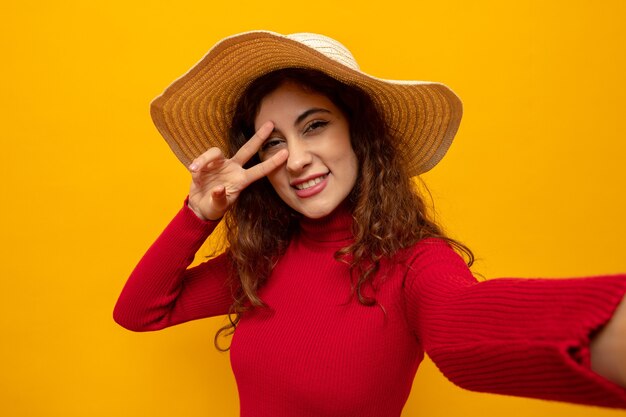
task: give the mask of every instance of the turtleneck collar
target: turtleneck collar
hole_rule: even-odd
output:
[[[348,204],[344,201],[330,214],[322,218],[316,219],[312,219],[304,217],[300,220],[300,228],[302,237],[317,242],[348,242],[353,239],[352,226],[353,222],[352,213]]]

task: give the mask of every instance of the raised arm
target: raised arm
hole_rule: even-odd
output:
[[[243,166],[259,149],[273,130],[272,122],[268,122],[261,127],[232,158],[226,158],[219,148],[211,148],[194,160],[189,168],[192,175],[189,197],[185,205],[143,257],[127,281],[114,310],[114,319],[122,326],[135,331],[157,330],[190,320],[228,313],[237,284],[233,281],[226,256],[222,255],[195,268],[187,269],[198,249],[216,226],[219,220],[236,200],[243,189],[284,163],[288,155],[287,151],[282,151],[268,159],[247,169]]]
[[[425,350],[445,375],[458,386],[478,391],[539,398],[613,407],[626,407],[626,390],[594,372],[590,363],[590,340],[611,318],[626,291],[626,276],[612,276],[570,279],[524,279],[504,278],[477,282],[459,256],[444,242],[433,238],[418,244],[405,286],[408,317]]]

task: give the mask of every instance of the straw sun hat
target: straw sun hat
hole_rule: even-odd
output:
[[[323,35],[308,33],[285,35],[264,31],[254,31],[238,34],[221,40],[191,69],[175,81],[151,103],[151,115],[156,126],[180,161],[187,166],[196,157],[214,145],[225,150],[230,121],[239,98],[251,81],[271,71],[291,67],[317,69],[342,82],[359,87],[370,95],[388,123],[409,165],[410,174],[415,175],[428,171],[440,161],[449,147],[458,128],[462,114],[461,100],[446,85],[430,82],[385,80],[363,73],[349,51],[340,43]]]

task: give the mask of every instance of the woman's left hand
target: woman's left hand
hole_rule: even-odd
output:
[[[625,388],[626,388],[626,296],[620,303],[609,321],[593,338],[590,343],[591,363],[592,370],[609,380]]]

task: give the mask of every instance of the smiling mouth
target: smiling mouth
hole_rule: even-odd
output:
[[[301,190],[305,190],[316,185],[320,183],[326,178],[327,178],[328,174],[326,174],[321,176],[305,182],[295,185],[294,186],[296,189]]]

